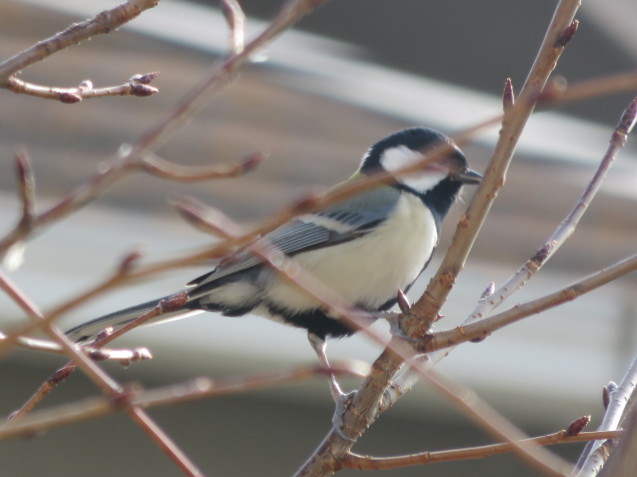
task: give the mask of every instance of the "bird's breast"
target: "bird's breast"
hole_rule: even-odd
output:
[[[394,297],[399,289],[405,289],[416,279],[429,259],[438,239],[436,224],[432,214],[419,198],[410,194],[403,194],[399,199],[391,216],[372,231],[361,237],[344,243],[296,254],[294,258],[302,268],[340,295],[350,303],[369,310],[375,310]],[[294,312],[316,308],[321,305],[305,292],[284,278],[274,275],[265,296],[268,301]]]

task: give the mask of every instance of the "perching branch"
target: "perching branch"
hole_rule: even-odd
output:
[[[485,429],[504,439],[514,436],[519,438],[514,442],[509,438],[514,451],[524,456],[529,460],[541,462],[548,468],[566,468],[567,464],[531,443],[521,441],[526,437],[523,433],[480,398],[476,393],[435,373],[426,370],[419,360],[415,359],[413,350],[403,343],[396,343],[392,340],[389,346],[391,351],[465,413]],[[293,258],[289,259],[269,244],[262,244],[258,242],[247,247],[249,251],[259,256],[264,262],[329,309],[331,314],[337,316],[354,329],[361,331],[368,337],[382,346],[386,344],[386,338],[367,326],[371,320],[368,314],[355,309],[341,297],[339,293],[301,268]],[[215,234],[225,238],[232,238],[240,228],[218,210],[204,207],[191,199],[177,204],[178,210],[199,228],[207,228]],[[345,425],[334,434],[342,441],[352,444],[362,433]],[[350,407],[346,413],[356,414],[357,410]],[[347,435],[350,439],[344,439],[342,435]]]
[[[490,164],[482,182],[464,217],[460,221],[456,234],[441,266],[426,292],[402,321],[403,331],[417,339],[425,335],[440,309],[464,262],[488,211],[502,184],[517,141],[526,122],[534,108],[533,96],[543,89],[564,48],[562,40],[565,31],[570,29],[580,2],[576,0],[562,0],[558,5],[534,65],[522,90],[514,105],[505,113],[500,138]],[[374,421],[383,393],[402,364],[402,360],[387,348],[374,364],[372,373],[355,395],[351,406],[356,409],[357,413],[345,413],[344,424],[362,432]],[[337,432],[331,432],[295,475],[304,477],[329,475],[335,471],[339,457],[350,451],[351,444],[339,439]],[[562,472],[552,468],[553,475],[558,475]],[[546,465],[536,461],[544,470]]]
[[[598,191],[617,155],[624,148],[628,135],[633,129],[637,115],[637,98],[635,98],[624,111],[611,137],[609,146],[596,171],[578,201],[541,248],[511,277],[496,290],[492,289],[480,299],[476,308],[456,329],[461,331],[456,337],[462,339],[468,338],[463,334],[467,325],[481,319],[525,285],[570,237]],[[393,381],[388,397],[384,403],[384,407],[391,406],[399,396],[410,390],[419,378],[406,370]],[[450,353],[452,344],[447,343],[443,352],[428,356],[427,366],[433,366]],[[481,339],[496,330],[485,327],[484,335],[473,339]],[[430,342],[424,347],[432,351],[439,348],[429,348]],[[591,290],[577,289],[580,294]],[[538,311],[531,311],[524,316],[529,316]],[[436,342],[438,333],[435,333],[432,339]],[[512,93],[507,93],[505,88],[505,98]],[[511,100],[505,100],[505,105]],[[563,297],[569,294],[564,292]]]

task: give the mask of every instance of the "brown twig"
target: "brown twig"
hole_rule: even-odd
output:
[[[126,399],[123,388],[74,345],[66,336],[48,322],[37,308],[5,275],[0,272],[0,286],[27,314],[44,332],[61,345],[67,355],[73,359],[72,366],[78,365],[93,382],[107,395],[121,403],[125,403]],[[167,434],[162,431],[141,408],[128,406],[127,411],[129,415],[175,462],[183,471],[192,476],[202,475],[200,471],[183,453]],[[25,407],[25,411],[20,411],[12,416],[14,421],[30,410]],[[29,405],[38,403],[37,398],[29,401]]]
[[[83,99],[98,98],[112,96],[130,96],[145,97],[150,96],[160,91],[156,88],[148,84],[157,76],[157,72],[142,75],[137,74],[121,85],[98,88],[94,88],[91,80],[84,80],[78,87],[56,87],[33,84],[14,77],[9,78],[5,88],[17,94],[24,94],[41,98],[59,101],[66,104],[73,104],[81,102]]]
[[[174,384],[152,390],[130,390],[127,405],[143,408],[172,405],[209,398],[251,391],[309,379],[329,372],[337,375],[366,376],[369,371],[367,364],[351,361],[334,364],[327,370],[320,366],[305,366],[289,371],[255,375],[241,378],[214,381],[207,378],[198,378],[183,384]],[[110,413],[121,411],[123,406],[117,400],[101,397],[97,397],[34,412],[19,422],[10,422],[0,427],[0,440],[16,437],[34,435],[58,427],[97,418]]]
[[[483,338],[503,327],[521,319],[572,300],[583,294],[595,289],[620,277],[637,270],[637,255],[633,255],[627,258],[561,290],[532,301],[514,307],[506,311],[467,325],[448,330],[433,333],[425,341],[422,348],[422,352],[429,352],[472,340]]]
[[[612,135],[608,148],[592,178],[574,206],[541,248],[508,280],[486,300],[481,303],[467,320],[469,322],[483,316],[491,309],[495,308],[513,293],[525,285],[528,281],[555,253],[573,234],[578,224],[602,185],[608,171],[614,162],[618,154],[624,147],[628,136],[634,127],[637,116],[637,97],[628,106],[624,112]]]
[[[637,90],[637,71],[630,71],[609,75],[605,75],[587,80],[582,81],[566,86],[563,78],[555,78],[555,84],[552,80],[539,95],[537,99],[539,104],[543,106],[554,104],[559,104],[578,101],[603,95],[627,91],[633,91]]]
[[[111,359],[115,355],[126,365],[134,361],[145,359],[149,359],[153,356],[143,348],[127,353],[117,353],[111,350],[102,349],[102,347],[123,334],[145,323],[155,317],[182,306],[187,299],[184,293],[176,295],[169,300],[161,300],[157,306],[120,329],[113,332],[104,332],[99,334],[96,340],[87,345],[78,347],[92,359],[97,360]],[[12,414],[10,419],[15,420],[20,419],[30,412],[56,387],[71,376],[76,369],[76,364],[73,360],[60,369],[50,378],[42,384],[23,406]],[[128,257],[123,262],[128,266],[130,261]]]
[[[474,311],[463,321],[459,328],[464,330],[467,325],[481,319],[498,306],[514,293],[523,287],[558,250],[574,232],[580,220],[598,191],[608,171],[619,153],[625,145],[627,138],[634,126],[637,115],[637,98],[635,98],[624,111],[611,137],[610,144],[597,169],[579,199],[571,210],[542,247],[503,284],[497,290],[491,289],[487,297],[483,295]],[[392,388],[389,398],[385,400],[384,406],[390,406],[401,395],[409,391],[419,378],[411,375],[408,369],[393,381]],[[449,347],[442,352],[428,356],[427,367],[434,366],[451,352],[453,348]],[[487,336],[490,331],[485,331],[483,336],[472,340],[479,340]]]
[[[340,462],[342,469],[371,470],[385,470],[420,465],[462,460],[481,459],[513,451],[512,446],[509,442],[488,445],[460,449],[425,452],[402,456],[388,457],[380,457],[366,456],[350,453]],[[591,441],[595,439],[615,439],[624,435],[622,430],[586,432],[575,435],[569,435],[565,429],[555,433],[528,439],[527,441],[539,446]]]
[[[125,23],[132,20],[144,11],[157,5],[160,0],[130,0],[112,9],[103,11],[91,19],[73,25],[49,38],[41,41],[29,48],[0,63],[0,87],[10,87],[10,81],[15,74],[33,64],[38,62],[59,51],[87,40],[98,34],[106,34],[115,30]]]
[[[231,52],[237,54],[243,52],[245,41],[245,15],[238,0],[221,0],[221,8],[230,30],[231,38]]]
[[[445,257],[441,266],[422,297],[402,321],[402,329],[411,336],[418,338],[423,337],[435,319],[451,288],[466,258],[478,232],[504,180],[516,143],[534,107],[533,97],[542,90],[563,50],[563,46],[556,46],[556,42],[570,26],[580,4],[579,0],[561,0],[558,4],[535,62],[515,104],[505,113],[500,137],[492,159],[481,184],[465,215],[459,224],[451,246]],[[373,422],[384,391],[388,386],[393,376],[402,365],[402,361],[388,347],[373,365],[373,372],[357,392],[351,405],[357,412],[344,415],[344,425],[362,432]],[[333,473],[339,457],[350,450],[351,444],[339,438],[337,432],[331,432],[297,473],[297,477],[322,476]],[[534,465],[553,475],[562,475],[562,471],[553,467],[548,468],[546,463],[534,458]],[[512,440],[511,436],[507,435],[506,440]],[[529,459],[529,454],[524,454],[525,459]]]
[[[314,277],[299,266],[294,259],[287,258],[270,244],[257,242],[250,245],[248,250],[257,255],[268,265],[315,299],[354,329],[360,330],[368,337],[383,347],[386,343],[385,337],[368,327],[372,317],[355,309],[336,291]],[[467,415],[486,429],[504,439],[514,436],[521,440],[525,438],[524,434],[482,400],[472,391],[424,368],[419,360],[415,359],[411,347],[394,342],[388,346],[393,353],[430,383]],[[207,227],[215,234],[225,238],[232,238],[240,228],[218,210],[204,207],[192,199],[176,204],[179,210],[192,222],[196,223],[199,228]],[[531,444],[514,442],[512,445],[517,452],[531,455],[533,459],[541,459],[547,466],[566,467],[565,463],[539,448],[533,448]],[[349,445],[361,434],[361,430],[349,428],[345,425],[337,435],[344,441],[342,434],[350,436]]]
[[[118,267],[114,274],[106,278],[100,283],[48,312],[46,320],[52,322],[63,314],[106,291],[131,281],[176,268],[197,265],[226,255],[239,247],[252,242],[256,238],[270,232],[296,216],[321,209],[389,181],[395,180],[391,174],[385,172],[372,175],[320,194],[312,194],[302,198],[268,219],[260,226],[246,233],[237,234],[233,237],[226,235],[224,241],[200,252],[142,267]],[[429,167],[440,167],[433,163],[452,149],[448,144],[440,143],[430,149],[422,160],[393,173],[397,175],[406,174]],[[60,218],[73,210],[73,204],[82,199],[71,193],[68,200],[61,202],[47,213],[41,214],[36,222],[54,220],[51,216]],[[455,136],[461,142],[465,141],[482,128],[488,127],[499,120],[499,116],[490,119]],[[16,227],[4,240],[0,241],[0,252],[20,236],[20,232]],[[30,324],[14,331],[9,337],[28,334],[36,325]],[[258,154],[248,158],[244,163],[244,169],[254,166],[255,158],[262,157]],[[101,180],[99,174],[90,182],[84,185],[84,189],[91,190],[95,181]],[[7,346],[10,341],[5,343],[0,342],[0,354],[6,349],[3,345]],[[126,169],[120,169],[112,174],[118,174]],[[124,167],[133,167],[130,163]],[[126,257],[122,262],[128,262]]]
[[[153,153],[146,154],[140,161],[140,168],[151,175],[176,181],[189,182],[235,177],[242,175],[250,171],[259,165],[267,156],[265,153],[257,152],[248,156],[241,163],[216,164],[209,166],[188,166],[172,163],[161,158]]]
[[[15,229],[0,241],[0,257],[13,245],[24,238],[36,229],[42,228],[69,215],[78,210],[136,168],[144,165],[144,159],[140,160],[159,147],[196,112],[200,109],[211,96],[223,90],[239,73],[242,68],[249,63],[251,56],[266,46],[278,36],[300,19],[329,0],[295,0],[286,4],[265,30],[254,39],[246,44],[244,49],[239,53],[233,53],[221,62],[183,97],[167,115],[145,133],[141,135],[135,143],[121,147],[117,157],[107,163],[105,168],[90,180],[77,188],[55,206],[34,218],[31,228],[27,231]],[[12,75],[16,70],[40,59],[37,55],[31,63],[23,59],[13,71],[10,66],[6,66]],[[87,29],[82,23],[78,25],[79,30]],[[191,170],[186,170],[183,175],[190,175]],[[2,79],[2,71],[0,67],[0,83]],[[17,60],[8,63],[13,66]]]

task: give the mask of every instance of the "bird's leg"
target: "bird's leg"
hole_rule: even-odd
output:
[[[344,439],[350,441],[354,440],[345,434],[342,429],[343,425],[342,415],[345,411],[347,402],[352,396],[343,392],[334,375],[330,370],[330,366],[325,352],[326,344],[324,339],[312,333],[308,333],[308,339],[321,364],[328,372],[329,381],[331,394],[335,403],[335,411],[332,419],[333,427],[336,433]]]
[[[328,372],[328,377],[330,386],[330,390],[334,401],[338,403],[343,400],[345,396],[338,383],[334,374],[330,371],[330,365],[325,352],[326,346],[325,340],[313,333],[308,333],[308,339],[321,364]]]

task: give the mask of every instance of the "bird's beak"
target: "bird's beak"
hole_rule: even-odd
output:
[[[460,182],[466,184],[480,184],[482,177],[482,175],[470,169],[464,171],[455,175],[454,178]]]

